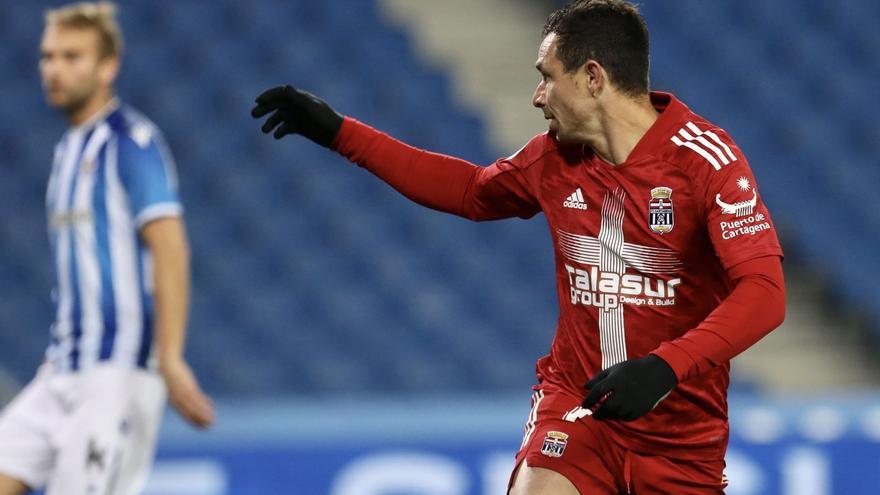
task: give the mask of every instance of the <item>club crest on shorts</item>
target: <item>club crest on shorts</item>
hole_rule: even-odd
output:
[[[557,431],[549,431],[545,438],[541,449],[541,453],[547,456],[557,458],[562,456],[567,445],[568,434]]]
[[[649,225],[652,231],[656,233],[663,234],[670,232],[674,226],[674,218],[673,203],[671,197],[672,193],[672,189],[668,187],[656,187],[651,190],[651,198],[649,202]]]

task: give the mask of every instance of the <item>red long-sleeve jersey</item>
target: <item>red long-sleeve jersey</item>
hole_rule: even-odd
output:
[[[780,324],[784,314],[784,285],[781,267],[782,249],[746,158],[727,133],[700,117],[669,93],[651,93],[651,100],[660,115],[623,164],[607,164],[586,146],[563,147],[548,132],[537,136],[515,154],[482,168],[462,160],[413,148],[348,117],[332,147],[420,204],[475,220],[531,216],[543,211],[553,239],[560,314],[550,353],[537,362],[538,379],[576,395],[584,395],[583,384],[598,371],[625,360],[653,353],[670,363],[680,383],[654,411],[633,422],[608,421],[617,441],[632,450],[681,458],[723,457],[728,437],[726,393],[729,381],[729,360]]]

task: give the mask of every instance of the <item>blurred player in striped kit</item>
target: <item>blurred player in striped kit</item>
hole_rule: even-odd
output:
[[[39,68],[48,104],[64,113],[70,127],[56,147],[46,198],[50,240],[56,276],[54,298],[56,315],[45,360],[31,383],[13,400],[0,417],[0,495],[11,495],[45,487],[47,494],[133,494],[141,492],[154,456],[157,431],[167,396],[183,417],[197,427],[208,427],[214,419],[213,403],[201,390],[183,355],[189,298],[189,256],[173,162],[156,125],[115,98],[113,85],[119,71],[122,43],[113,3],[77,3],[48,11],[40,51]]]

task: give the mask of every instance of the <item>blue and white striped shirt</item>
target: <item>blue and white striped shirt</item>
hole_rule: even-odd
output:
[[[69,129],[57,146],[46,196],[50,243],[55,265],[56,286],[53,292],[56,314],[46,358],[56,371],[73,371],[86,369],[98,362],[108,361],[124,367],[154,368],[153,335],[152,265],[149,251],[138,235],[140,228],[150,221],[163,217],[182,215],[182,207],[178,197],[175,167],[159,129],[144,116],[115,100],[85,124]]]

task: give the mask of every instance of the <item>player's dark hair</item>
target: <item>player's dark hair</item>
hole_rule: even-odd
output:
[[[604,67],[611,81],[619,90],[631,96],[645,95],[648,91],[649,43],[647,26],[638,9],[635,5],[624,0],[577,0],[551,14],[542,31],[543,38],[552,33],[556,34],[556,57],[561,61],[566,72],[571,72],[581,67],[591,58]]]

